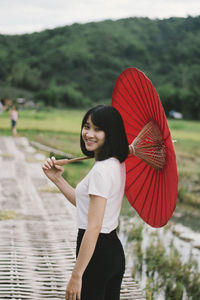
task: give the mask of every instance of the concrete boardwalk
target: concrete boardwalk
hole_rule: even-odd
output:
[[[29,145],[28,141],[24,138],[0,137],[0,211],[8,214],[11,219],[0,221],[0,299],[42,299],[64,299],[66,285],[74,265],[75,261],[75,247],[77,230],[76,227],[76,209],[66,200],[62,194],[49,192],[52,185],[43,173],[41,168],[42,162],[45,158]],[[126,274],[124,277],[121,292],[121,299],[133,300],[144,299],[143,295],[136,283]]]

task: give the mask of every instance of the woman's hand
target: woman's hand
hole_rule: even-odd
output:
[[[51,156],[53,157],[47,159],[42,167],[43,170],[46,175],[51,181],[55,183],[61,176],[62,178],[63,171],[64,173],[64,168],[58,165],[56,165],[56,161],[55,157]]]
[[[66,300],[81,300],[81,292],[82,282],[82,278],[78,276],[73,276],[73,273],[68,284],[66,288],[66,292],[65,297]]]

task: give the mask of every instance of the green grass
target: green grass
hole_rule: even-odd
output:
[[[19,111],[19,115],[18,128],[19,132],[22,130],[33,130],[41,132],[46,131],[65,133],[65,132],[78,134],[80,130],[81,121],[85,111],[77,110],[68,110],[50,109],[46,111],[27,110]],[[4,112],[0,117],[1,122],[0,129],[8,130],[10,127],[9,112]]]
[[[64,110],[54,109],[49,109],[46,111],[24,110],[19,112],[19,118],[17,126],[18,136],[25,136],[30,140],[38,142],[62,151],[68,153],[70,153],[75,156],[81,156],[83,155],[80,148],[80,131],[82,119],[85,113],[85,110],[76,110],[68,109]],[[64,176],[68,179],[69,183],[74,186],[87,174],[94,162],[93,158],[91,160],[78,163],[69,164],[65,168],[65,172]],[[5,112],[0,115],[0,135],[10,136],[11,134],[9,112]],[[50,156],[50,153],[46,153],[46,156]]]
[[[19,112],[19,118],[17,126],[18,136],[26,136],[29,140],[33,140],[47,145],[63,151],[75,155],[80,155],[81,153],[79,144],[80,134],[80,130],[82,118],[85,112],[81,110],[68,110],[50,109],[46,111],[24,110]],[[0,115],[0,135],[11,135],[10,121],[8,112],[4,112],[4,113]]]

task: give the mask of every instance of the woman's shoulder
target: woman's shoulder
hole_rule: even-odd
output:
[[[107,172],[107,171],[111,172],[115,172],[116,170],[121,168],[121,165],[122,167],[124,163],[120,163],[120,161],[116,158],[112,157],[101,161],[96,161],[96,162],[93,167],[94,171],[100,172],[103,171]]]

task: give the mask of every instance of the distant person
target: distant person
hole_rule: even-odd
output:
[[[0,100],[0,115],[3,111],[3,107],[2,100]]]
[[[12,132],[12,136],[15,137],[17,136],[17,125],[18,117],[18,113],[17,109],[15,105],[12,106],[11,115],[11,122]]]

